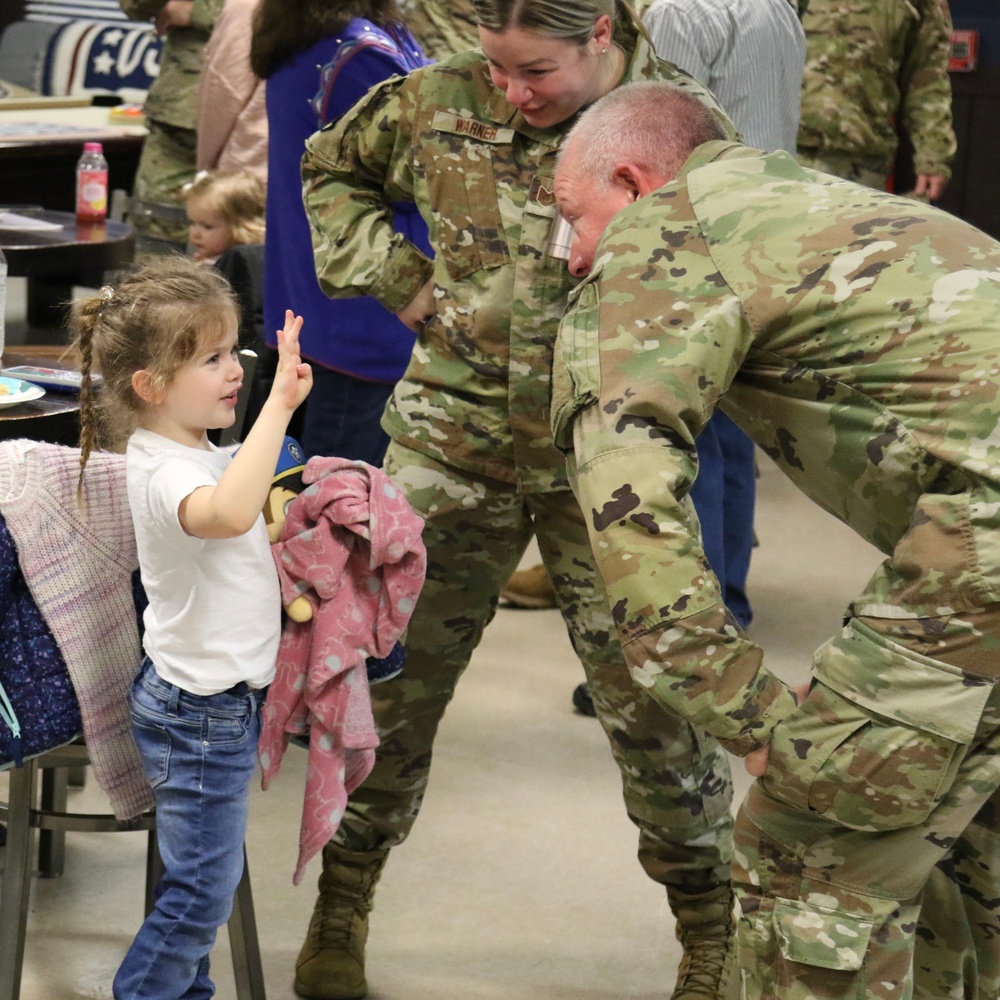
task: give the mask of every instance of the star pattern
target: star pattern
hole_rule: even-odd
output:
[[[110,75],[115,64],[115,60],[109,51],[103,49],[93,60],[93,64],[94,72],[101,75]]]

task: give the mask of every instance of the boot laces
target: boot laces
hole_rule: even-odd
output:
[[[728,948],[724,940],[692,936],[687,938],[682,942],[684,950],[673,995],[678,1000],[690,996],[718,997],[724,975],[728,952]]]
[[[371,893],[374,887],[375,877],[362,872],[357,885],[349,887],[335,882],[323,887],[317,900],[315,915],[318,939],[322,947],[327,948],[352,941],[356,933],[356,923],[364,918],[371,910]]]
[[[322,948],[330,948],[350,941],[352,937],[352,930],[355,920],[362,916],[358,911],[349,906],[344,906],[343,901],[334,902],[323,906],[318,916],[317,937]]]

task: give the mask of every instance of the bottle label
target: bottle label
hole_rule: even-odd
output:
[[[81,169],[78,174],[77,197],[77,215],[82,218],[95,219],[103,219],[107,215],[108,170],[101,170]]]

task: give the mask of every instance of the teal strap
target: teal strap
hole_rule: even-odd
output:
[[[21,728],[12,704],[2,684],[0,684],[0,717],[10,730],[12,735],[11,753],[16,767],[23,767],[23,762],[21,743]]]

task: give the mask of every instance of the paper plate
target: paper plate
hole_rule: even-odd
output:
[[[10,407],[37,399],[45,395],[45,390],[38,386],[21,380],[4,377],[0,377],[0,408]]]

